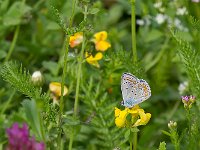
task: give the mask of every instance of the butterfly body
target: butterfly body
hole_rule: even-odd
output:
[[[151,96],[151,92],[149,84],[144,80],[143,79],[139,79],[130,73],[123,73],[122,77],[121,78],[121,88],[123,100],[121,104],[126,107],[130,108],[146,100]]]

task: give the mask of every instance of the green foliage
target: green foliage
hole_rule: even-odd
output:
[[[36,100],[40,100],[47,101],[49,100],[49,96],[46,93],[42,94],[42,89],[35,87],[34,86],[31,81],[31,77],[28,71],[26,71],[26,69],[22,67],[22,64],[19,68],[19,65],[15,62],[7,62],[2,66],[1,73],[1,74],[5,81],[9,82],[15,89],[26,95],[30,98],[32,98]]]
[[[125,131],[126,130],[118,129],[112,125],[114,125],[114,107],[117,103],[111,103],[112,101],[108,96],[107,94],[103,94],[104,92],[101,88],[101,83],[100,83],[95,86],[94,87],[94,82],[95,82],[93,78],[90,78],[88,85],[84,85],[84,87],[82,87],[83,91],[83,103],[87,104],[85,109],[88,110],[84,113],[89,117],[87,117],[86,124],[88,124],[91,131],[88,133],[84,133],[92,136],[94,134],[92,133],[97,133],[97,137],[92,139],[91,143],[95,144],[98,149],[111,149],[117,146],[117,147],[121,147],[128,139],[125,139],[124,135]],[[119,143],[118,138],[121,137],[121,141]]]
[[[199,50],[194,48],[190,43],[184,40],[179,36],[179,32],[173,31],[172,30],[172,34],[173,36],[176,40],[180,47],[178,52],[179,52],[180,57],[186,68],[186,72],[189,78],[190,83],[190,87],[193,94],[198,97],[200,96],[199,89],[200,91],[200,68],[199,64],[200,60],[200,52]],[[200,110],[200,104],[199,100],[197,100],[197,104]]]
[[[200,120],[198,116],[200,108],[200,65],[200,28],[199,21],[200,5],[191,1],[163,1],[159,5],[158,1],[136,0],[136,25],[138,62],[134,64],[131,49],[131,8],[130,1],[120,0],[78,0],[73,11],[74,0],[48,1],[41,0],[37,1],[32,0],[26,1],[0,0],[0,66],[1,72],[0,85],[0,149],[6,149],[7,142],[6,129],[15,122],[27,123],[32,134],[38,141],[42,140],[48,149],[67,149],[71,139],[73,149],[103,150],[118,149],[125,150],[129,149],[130,130],[116,128],[114,112],[115,107],[125,108],[119,105],[122,98],[120,87],[121,73],[130,72],[139,78],[144,79],[150,84],[152,95],[150,99],[141,104],[141,107],[152,114],[152,118],[147,125],[139,127],[138,138],[138,149],[158,150],[172,149],[176,148],[198,150],[200,146],[199,126]],[[87,62],[84,52],[90,52],[94,56],[99,51],[95,50],[94,34],[100,31],[108,31],[107,41],[112,45],[107,51],[102,52],[103,58],[98,61],[100,67],[96,68]],[[48,91],[49,83],[55,81],[60,82],[63,71],[63,62],[66,62],[66,78],[62,81],[68,88],[68,93],[63,99],[63,110],[60,109],[60,105],[54,105],[52,100],[54,95]],[[183,94],[195,95],[198,109],[194,103],[190,112],[184,112],[184,108],[180,101],[180,92],[178,88],[179,84],[189,80],[189,90],[183,90]],[[73,48],[69,47],[66,38],[77,32],[84,32],[86,40],[81,53],[81,44]],[[44,85],[40,88],[33,86],[30,73],[40,69],[45,79]],[[167,124],[170,119],[176,120],[178,125],[176,130],[167,130]],[[75,99],[78,99],[77,117],[73,115]],[[7,59],[19,61],[23,66],[13,61],[7,62]],[[175,27],[170,33],[169,26]],[[67,60],[63,57],[66,52]],[[184,8],[187,12],[183,15]]]
[[[166,143],[164,142],[160,142],[160,144],[158,150],[166,150]]]
[[[39,117],[39,113],[37,109],[36,102],[33,100],[26,100],[22,102],[22,105],[24,109],[26,116],[27,121],[29,122],[31,127],[38,138],[40,140],[45,140],[45,139],[44,135],[41,134],[44,134],[42,129],[41,129],[43,125],[42,124],[41,120],[39,119],[42,117]]]

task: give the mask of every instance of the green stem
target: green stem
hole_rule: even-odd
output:
[[[137,61],[137,57],[136,42],[136,37],[135,22],[136,22],[135,19],[135,0],[132,0],[131,3],[131,8],[132,6],[131,13],[131,20],[132,34],[132,46],[133,58],[133,62],[136,63]]]
[[[133,144],[134,150],[137,150],[137,132],[133,132]]]
[[[191,120],[190,109],[185,110],[187,111],[187,113],[188,125],[189,131],[188,131],[190,135],[191,133]]]
[[[13,39],[10,47],[7,55],[4,61],[5,62],[7,62],[10,58],[10,57],[12,54],[15,47],[19,32],[20,28],[20,24],[19,26],[18,24],[15,30],[14,37]]]
[[[82,71],[82,65],[84,53],[86,38],[85,40],[85,35],[83,32],[83,40],[80,54],[78,60],[78,64],[77,77],[76,90],[75,97],[74,108],[74,112],[73,117],[77,117],[78,115],[78,110],[79,96],[80,82]],[[73,140],[74,138],[75,128],[73,128],[70,136],[70,140],[68,149],[71,150],[72,150]],[[85,6],[84,15],[84,20],[86,20],[87,16],[87,6]]]
[[[0,115],[4,113],[12,100],[13,97],[16,91],[17,90],[13,90],[13,92],[11,93],[9,98],[3,107],[0,113]]]
[[[133,143],[134,142],[130,141],[130,150],[133,150]]]
[[[67,35],[66,38],[65,50],[64,55],[64,59],[63,70],[61,82],[61,92],[60,105],[59,116],[59,120],[58,125],[60,129],[58,137],[58,142],[57,140],[58,145],[58,149],[60,149],[61,145],[62,147],[61,136],[62,132],[61,128],[62,124],[62,116],[64,108],[63,98],[64,88],[66,75],[67,65],[67,60],[69,48],[69,45],[70,35]],[[69,26],[67,27],[71,28],[73,24],[73,19],[76,5],[77,1],[78,0],[73,0],[72,9],[72,13],[70,19]]]

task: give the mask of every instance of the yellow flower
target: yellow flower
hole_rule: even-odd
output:
[[[96,44],[95,45],[96,50],[101,51],[106,51],[110,46],[111,48],[111,44],[110,43],[106,41],[107,37],[107,32],[106,31],[103,31],[99,32],[94,35],[95,39],[92,41]]]
[[[49,86],[50,91],[55,95],[53,96],[60,97],[61,95],[61,83],[57,82],[51,82],[49,85]],[[63,96],[65,96],[68,92],[68,90],[66,86],[64,86],[64,91]]]
[[[121,111],[121,110],[116,107],[115,108],[115,115],[116,119],[115,117],[115,123],[117,127],[122,128],[120,127],[125,127],[126,122],[126,118],[128,114],[128,113],[127,109]]]
[[[151,117],[151,114],[150,113],[146,113],[146,115],[143,109],[142,109],[137,105],[132,108],[124,108],[126,109],[121,111],[121,110],[117,108],[115,108],[115,123],[117,127],[126,127],[124,126],[132,127],[136,127],[142,125],[146,125],[149,121]],[[130,114],[132,118],[131,121],[126,119],[126,118],[128,114]]]
[[[95,56],[94,58],[92,55],[88,54],[88,52],[85,53],[86,59],[86,61],[90,64],[97,67],[98,69],[100,67],[98,61],[99,60],[101,60],[103,56],[101,52],[98,52]]]
[[[81,43],[82,43],[83,39],[83,33],[82,32],[78,32],[76,33],[72,36],[70,36],[70,43],[69,43],[71,48],[73,48],[77,46]]]
[[[133,127],[136,127],[142,125],[146,125],[149,121],[151,117],[151,114],[150,113],[146,113],[146,115],[143,109],[140,109],[138,110],[139,118],[134,124]]]

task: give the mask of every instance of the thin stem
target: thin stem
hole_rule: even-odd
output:
[[[9,60],[12,54],[15,47],[18,36],[20,29],[20,24],[18,24],[15,30],[14,37],[11,44],[10,48],[6,57],[4,61],[5,62]],[[22,8],[23,4],[25,4],[26,0],[22,0],[21,7]],[[21,9],[19,9],[21,10],[23,9]]]
[[[137,61],[137,57],[136,42],[136,37],[135,22],[136,22],[135,19],[135,0],[132,0],[131,3],[132,8],[131,11],[131,18],[132,32],[132,46],[133,58],[133,62],[136,63]]]
[[[189,134],[191,134],[191,118],[190,109],[185,110],[187,111],[187,116],[188,122]]]
[[[12,55],[13,51],[15,47],[19,32],[20,28],[20,24],[19,26],[18,24],[15,30],[14,37],[13,39],[10,47],[7,55],[4,61],[5,62],[9,60],[11,55]]]
[[[79,96],[80,82],[82,71],[82,65],[84,52],[86,39],[85,40],[85,35],[83,32],[83,40],[80,54],[78,60],[78,64],[77,77],[76,90],[75,97],[74,108],[74,112],[73,116],[76,117],[78,116],[78,110]],[[72,150],[73,140],[74,138],[75,128],[73,128],[70,136],[70,140],[68,149],[71,150]],[[84,15],[84,20],[86,20],[87,16],[87,6],[85,6]]]
[[[137,150],[137,132],[133,132],[133,144],[134,150]]]
[[[2,109],[0,113],[0,115],[4,113],[12,100],[13,97],[16,92],[15,88],[12,93],[11,93],[9,98]]]
[[[63,70],[61,82],[61,92],[60,105],[59,120],[58,125],[60,129],[58,137],[58,142],[57,140],[58,145],[58,149],[60,149],[61,145],[62,147],[61,136],[62,132],[61,128],[62,124],[62,114],[64,109],[63,98],[64,88],[66,75],[67,65],[67,60],[69,48],[69,45],[70,35],[67,35],[66,38],[65,50],[64,55],[64,59]],[[71,28],[73,23],[73,19],[76,6],[77,0],[73,0],[72,9],[72,13],[70,19],[69,26],[67,27]]]
[[[133,150],[133,143],[134,142],[130,141],[130,150]]]

